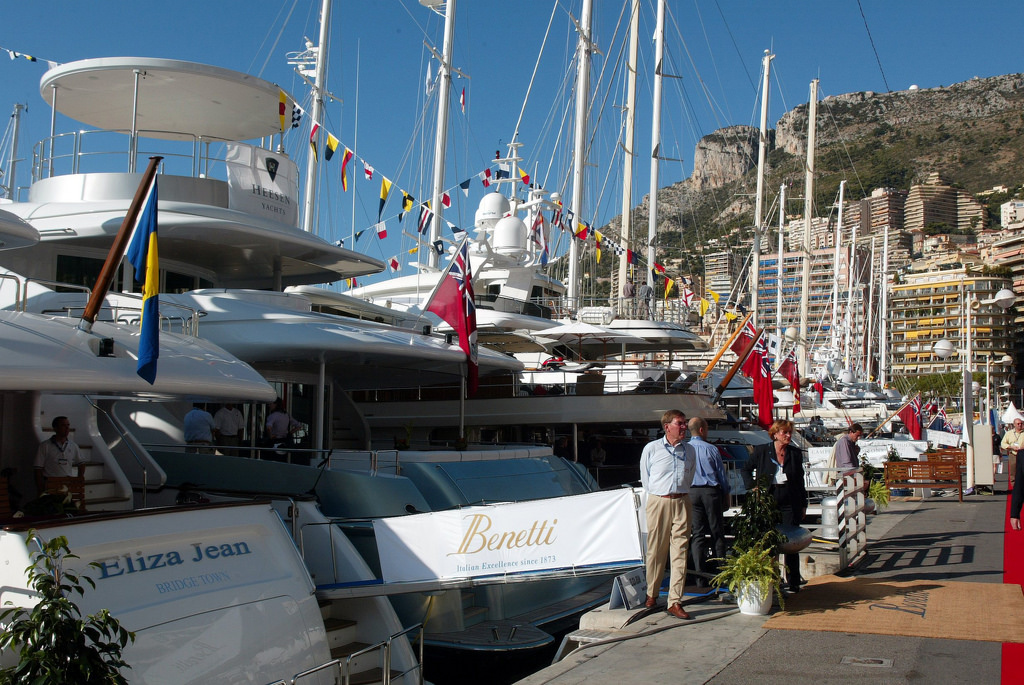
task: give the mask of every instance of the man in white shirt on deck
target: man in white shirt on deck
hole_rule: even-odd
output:
[[[667,612],[680,619],[689,619],[690,615],[682,608],[692,515],[689,491],[694,475],[696,460],[695,449],[683,440],[686,429],[686,417],[680,410],[670,409],[662,417],[664,436],[647,444],[643,451],[640,462],[641,483],[647,493],[646,518],[648,532],[646,562],[647,592],[646,607],[652,608],[656,606],[667,558],[671,561]]]
[[[40,444],[38,448],[34,463],[36,484],[40,495],[46,491],[46,478],[63,477],[72,477],[80,475],[80,466],[83,462],[79,447],[69,438],[70,430],[70,422],[67,416],[57,416],[52,420],[51,425],[54,431],[54,435]]]
[[[216,432],[216,441],[219,446],[227,448],[236,448],[241,444],[241,440],[244,434],[245,421],[241,411],[232,403],[226,403],[214,414],[214,425]],[[237,455],[237,449],[222,449],[223,454]]]

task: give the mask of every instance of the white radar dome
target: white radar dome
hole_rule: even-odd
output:
[[[526,253],[527,228],[525,223],[520,218],[513,216],[508,216],[500,220],[495,227],[492,242],[493,250],[498,254],[508,256],[515,256]]]
[[[488,229],[494,228],[500,219],[509,213],[510,209],[510,205],[508,199],[497,191],[486,195],[482,198],[478,206],[475,216],[475,223],[477,227]]]

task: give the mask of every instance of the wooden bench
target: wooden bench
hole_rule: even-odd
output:
[[[966,449],[943,449],[925,453],[926,459],[930,462],[952,462],[957,464],[962,468],[966,468]]]
[[[885,483],[887,488],[906,488],[957,489],[959,501],[963,501],[962,473],[960,467],[952,460],[908,462],[886,462],[885,467]]]

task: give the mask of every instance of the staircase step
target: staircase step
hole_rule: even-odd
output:
[[[469,608],[475,605],[476,596],[474,592],[470,590],[461,590],[461,603],[464,610]]]
[[[324,621],[326,631],[329,632],[336,630],[340,630],[357,625],[358,624],[354,621],[346,619],[332,618],[326,618]]]
[[[351,642],[331,649],[330,652],[332,659],[338,659],[346,657],[365,648],[371,646],[367,643],[355,642]]]
[[[373,685],[379,683],[383,683],[383,670],[377,666],[368,670],[357,673],[352,673],[348,681],[352,685]],[[401,675],[400,671],[391,670],[391,682],[396,682]]]

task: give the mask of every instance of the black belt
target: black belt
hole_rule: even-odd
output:
[[[722,488],[718,485],[696,485],[691,487],[691,491],[693,489],[702,489],[719,490]]]

